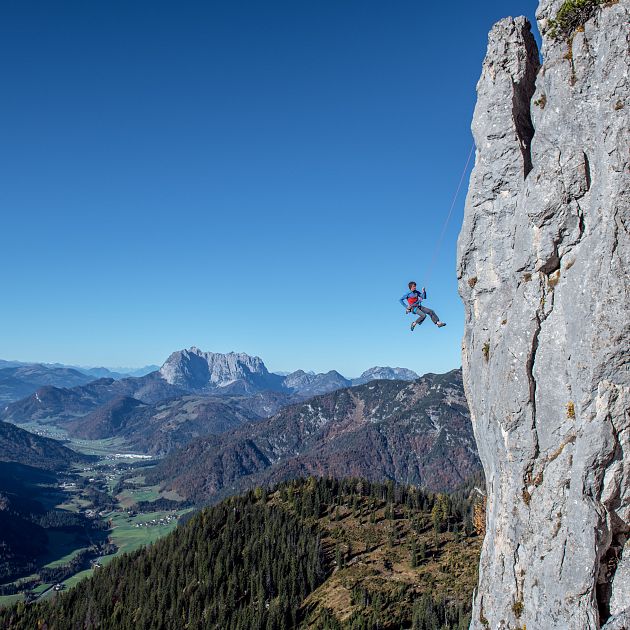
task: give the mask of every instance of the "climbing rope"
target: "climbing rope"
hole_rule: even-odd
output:
[[[435,262],[448,226],[452,214],[463,182],[475,147],[474,141],[471,146],[465,166],[462,173],[454,196],[446,219],[439,237],[434,248],[424,283],[425,287],[429,283]]]

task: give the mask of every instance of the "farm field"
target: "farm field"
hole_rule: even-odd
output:
[[[174,491],[161,491],[158,485],[149,486],[145,485],[145,477],[141,475],[136,477],[126,479],[126,483],[127,487],[116,496],[123,508],[128,508],[139,502],[147,502],[154,501],[160,498],[168,499],[174,501],[182,501],[183,499]]]
[[[113,526],[109,539],[118,547],[118,551],[113,556],[106,556],[106,561],[122,553],[133,551],[142,546],[150,544],[169,533],[177,526],[178,519],[184,514],[191,510],[185,509],[174,512],[170,511],[159,511],[141,514],[129,518],[125,513],[115,512],[110,515]],[[143,525],[152,521],[156,524]],[[168,522],[160,523],[160,519],[166,521],[168,518]]]
[[[106,518],[112,522],[112,527],[109,538],[118,548],[115,554],[100,557],[99,563],[104,566],[121,554],[132,552],[139,548],[153,543],[173,530],[177,525],[178,519],[191,509],[185,509],[174,512],[170,511],[158,511],[129,517],[125,512],[112,512]],[[63,581],[65,588],[71,588],[83,579],[91,576],[98,568],[91,568],[79,572]],[[17,599],[8,599],[5,603],[0,597],[0,606],[12,604]],[[135,525],[153,521],[154,519],[158,524],[144,527]],[[41,591],[53,585],[47,584],[37,588]],[[160,519],[166,519],[171,517],[168,523],[159,524]],[[47,591],[44,597],[49,597],[53,595],[54,591]],[[21,596],[10,596],[19,598]]]

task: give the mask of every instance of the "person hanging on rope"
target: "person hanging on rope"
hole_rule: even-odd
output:
[[[442,327],[446,324],[440,320],[434,311],[421,305],[422,300],[426,300],[426,290],[424,286],[421,292],[417,290],[417,284],[412,281],[408,283],[409,291],[400,299],[400,303],[406,308],[406,313],[412,313],[419,316],[416,320],[411,323],[411,332],[418,325],[422,324],[428,314],[435,326]]]

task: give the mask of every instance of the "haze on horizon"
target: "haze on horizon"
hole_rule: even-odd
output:
[[[320,3],[148,3],[95,5],[63,0],[53,4],[37,2],[4,3],[0,10],[0,62],[6,87],[0,109],[5,125],[0,161],[3,178],[0,201],[4,221],[0,261],[4,267],[1,359],[101,366],[161,364],[172,351],[193,346],[216,352],[238,351],[260,356],[271,371],[335,369],[351,377],[374,365],[402,366],[422,374],[459,367],[463,313],[456,287],[455,246],[464,204],[464,185],[430,279],[427,269],[472,142],[469,127],[475,100],[475,87],[490,25],[506,15],[526,14],[533,21],[534,2],[497,2],[423,5],[406,0],[393,7],[374,2]],[[427,321],[412,334],[398,300],[410,279],[428,287],[428,303],[448,325],[440,331]]]

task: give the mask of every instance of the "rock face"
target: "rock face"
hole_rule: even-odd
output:
[[[189,391],[230,387],[232,390],[237,383],[245,391],[255,391],[265,389],[280,389],[282,385],[282,377],[269,373],[263,362],[260,358],[241,353],[229,353],[225,354],[202,351],[195,347],[175,352],[168,358],[159,371],[160,375],[167,383]]]
[[[464,381],[476,438],[487,481],[487,526],[471,629],[525,628],[529,630],[623,628],[630,606],[630,450],[630,353],[629,146],[629,0],[600,5],[569,37],[554,39],[550,28],[563,2],[542,0],[536,16],[543,36],[543,66],[526,18],[504,19],[491,30],[472,127],[477,150],[458,247],[459,289],[466,311],[463,357]]]

